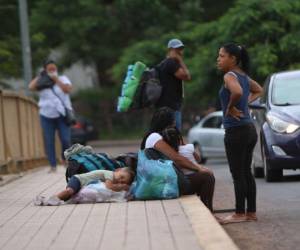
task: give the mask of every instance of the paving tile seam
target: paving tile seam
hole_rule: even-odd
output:
[[[72,205],[73,207],[72,209],[63,221],[62,225],[61,225],[53,238],[50,243],[48,247],[46,248],[49,249],[55,244],[55,243],[58,238],[58,237],[63,229],[65,225],[71,216],[75,209],[76,205]]]
[[[84,223],[80,231],[79,236],[75,242],[73,247],[72,248],[72,249],[76,249],[76,247],[81,238],[81,237],[86,226],[89,219],[89,215],[90,216],[92,211],[94,208],[95,204],[91,204],[93,205],[91,206],[88,212],[88,214]]]
[[[24,222],[20,228],[15,233],[19,232],[29,221],[30,223],[30,219],[34,217],[40,210],[41,212],[42,207],[38,207],[40,208],[35,212],[37,213],[32,214],[32,215],[28,220]],[[35,234],[33,234],[33,236],[29,238],[27,243],[25,245],[23,249],[25,249],[26,248],[29,243],[30,245],[31,240],[34,238]],[[53,183],[55,184],[51,183],[48,188],[43,191],[50,189],[49,188],[49,187],[52,188],[54,186],[58,186],[57,184],[60,182],[56,181]],[[50,218],[55,211],[56,211],[57,207],[54,210],[44,221],[45,222]],[[38,232],[42,227],[44,223],[42,223],[35,232]],[[16,235],[12,235],[12,237],[8,240],[6,244],[8,244],[15,236]],[[29,206],[25,206],[23,209],[28,207]],[[59,190],[58,187],[57,190]],[[31,202],[32,204],[32,201]]]
[[[148,210],[146,205],[146,201],[144,201],[144,206],[146,218],[147,228],[148,236],[149,250],[152,250],[153,246],[152,245],[151,238],[151,234],[149,222]]]
[[[26,190],[25,192],[24,189],[21,191],[24,191],[24,192],[18,193],[17,199],[16,197],[14,200],[1,210],[0,211],[0,215],[11,206],[18,202],[24,195],[24,193],[26,194]],[[31,183],[32,186],[29,186],[29,190],[34,190],[36,186],[35,186]],[[20,190],[20,187],[16,189],[16,191]],[[15,190],[9,190],[9,192],[13,192]],[[47,180],[46,176],[45,179]],[[7,195],[8,197],[8,194]]]
[[[25,206],[23,206],[15,213],[11,216],[3,223],[0,226],[0,228],[4,227],[6,223],[7,224],[10,221],[17,215],[21,212],[26,208],[32,204],[32,199],[29,199],[31,200],[26,203],[25,202]],[[60,180],[56,180],[51,186],[56,184],[60,182]],[[40,194],[46,191],[49,187],[45,188],[44,188],[42,192],[38,193]],[[17,203],[21,198],[19,199],[17,199],[13,204]],[[8,206],[4,211],[10,208]],[[0,214],[3,212],[2,210]]]
[[[171,234],[172,242],[175,250],[179,250],[177,245],[177,241],[175,237],[174,233],[170,224],[169,217],[166,211],[165,202],[164,204],[163,200],[160,201],[165,217],[166,217],[168,227]]]
[[[36,233],[40,231],[50,218],[51,218],[58,208],[59,207],[55,207],[55,208],[52,212],[43,222],[44,223],[40,223],[42,224],[40,225],[32,236],[33,237],[30,237],[27,243],[23,248],[25,250],[30,244],[34,239],[35,238],[37,234]]]
[[[101,250],[102,248],[101,249],[103,242],[103,240],[104,236],[107,223],[108,219],[109,212],[111,205],[111,203],[109,203],[109,204],[106,211],[105,215],[105,219],[103,225],[103,227],[101,233],[101,237],[100,237],[98,245],[96,249],[97,249]]]
[[[126,248],[128,235],[128,202],[126,202],[125,217],[125,230],[124,234],[125,232],[123,244],[124,248]]]
[[[38,208],[36,209],[38,210],[33,211],[33,212],[27,220],[22,223],[14,233],[14,234],[13,234],[3,243],[2,244],[1,248],[3,248],[13,239],[15,235],[16,234],[20,231],[21,231],[24,226],[25,225],[29,222],[27,221],[31,221],[29,220],[42,208],[40,207]]]

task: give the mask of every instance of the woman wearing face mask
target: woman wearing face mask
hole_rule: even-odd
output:
[[[40,119],[44,137],[46,154],[51,167],[49,172],[55,172],[57,165],[55,151],[55,132],[57,129],[62,146],[62,159],[64,160],[63,151],[70,147],[70,127],[66,123],[64,117],[66,114],[65,108],[72,109],[69,93],[72,91],[72,85],[68,77],[62,75],[58,75],[57,66],[55,62],[51,60],[49,60],[44,63],[42,72],[30,82],[29,89],[33,91],[39,91],[39,107]],[[46,76],[51,83],[46,85],[43,87],[40,86],[41,78]]]

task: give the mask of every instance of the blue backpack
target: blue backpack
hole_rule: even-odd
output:
[[[65,177],[66,175],[66,181],[68,182],[71,177],[76,174],[81,174],[96,170],[108,170],[113,171],[119,168],[125,167],[125,165],[122,161],[108,157],[106,154],[102,153],[93,154],[81,153],[71,155],[68,161],[68,168],[67,166]]]

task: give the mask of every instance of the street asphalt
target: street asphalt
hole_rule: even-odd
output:
[[[272,183],[268,183],[263,179],[256,179],[257,189],[257,208],[258,222],[250,222],[233,224],[224,226],[225,229],[239,247],[243,250],[294,250],[300,249],[300,186],[300,171],[285,171],[285,176],[282,182]],[[218,210],[234,208],[234,201],[233,184],[226,161],[222,162],[212,161],[207,164],[215,172],[216,181],[215,202],[214,204],[215,210]],[[226,213],[220,213],[219,216],[226,216]]]

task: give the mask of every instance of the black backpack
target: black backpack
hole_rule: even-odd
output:
[[[150,107],[156,104],[160,97],[162,92],[162,86],[160,82],[160,73],[159,66],[154,66],[156,67],[150,68],[145,70],[143,74],[133,100],[132,108],[135,109],[140,109],[148,107]]]
[[[79,154],[72,155],[67,162],[68,164],[65,175],[67,183],[73,175],[86,173],[91,171],[98,170],[107,170],[114,171],[118,168],[127,167],[131,167],[132,170],[135,170],[137,162],[137,153],[128,153],[120,155],[114,159],[103,153],[88,154],[84,153],[77,153]],[[126,157],[129,157],[131,160],[131,166],[126,166]]]
[[[45,70],[43,70],[38,77],[37,82],[36,88],[39,92],[40,91],[47,88],[52,88],[54,85],[55,84],[54,81],[53,81]]]

